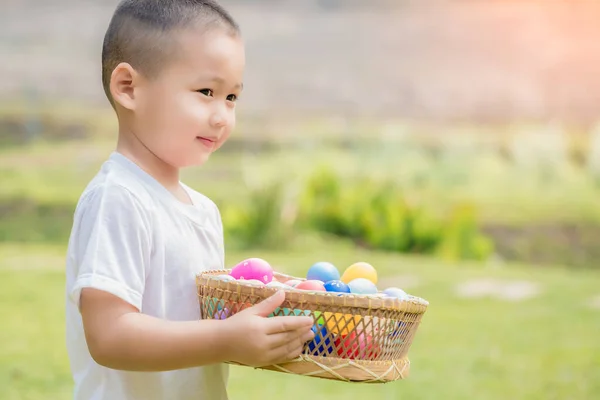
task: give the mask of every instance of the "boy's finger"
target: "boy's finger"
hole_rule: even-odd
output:
[[[277,316],[266,319],[267,327],[266,334],[275,334],[285,332],[294,331],[300,329],[310,329],[314,323],[313,318],[304,316]]]
[[[294,331],[292,331],[274,334],[269,336],[271,347],[274,348],[278,348],[282,346],[289,346],[295,343],[301,345],[310,340],[314,339],[314,332],[311,330],[306,331],[306,328],[301,328]]]
[[[303,349],[303,345],[293,345],[289,346],[282,346],[278,348],[273,351],[273,359],[272,363],[277,364],[289,361],[294,359],[301,354]]]
[[[266,317],[273,312],[276,308],[280,306],[285,299],[285,293],[282,289],[276,292],[276,293],[260,302],[249,308],[246,312],[251,313],[261,316]]]

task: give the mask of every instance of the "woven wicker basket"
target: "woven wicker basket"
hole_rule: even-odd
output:
[[[283,304],[271,315],[307,315],[315,318],[315,338],[305,345],[303,352],[298,358],[282,364],[260,367],[263,369],[307,376],[352,382],[382,383],[407,378],[410,365],[408,352],[429,302],[414,296],[406,300],[378,296],[370,296],[322,292],[312,292],[286,288],[286,297]],[[227,274],[232,270],[218,270],[201,273],[196,279],[202,318],[207,319],[224,319],[247,307],[254,305],[275,293],[279,288],[252,285],[246,282],[218,280],[217,275]],[[274,279],[282,283],[290,279],[302,279],[274,272]]]

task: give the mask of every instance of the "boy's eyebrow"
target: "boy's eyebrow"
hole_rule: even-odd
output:
[[[217,76],[215,76],[210,79],[210,80],[218,84],[225,84],[225,79],[222,79],[224,78]],[[235,85],[234,84],[234,89],[238,89],[243,90],[244,87],[243,82],[240,82]]]

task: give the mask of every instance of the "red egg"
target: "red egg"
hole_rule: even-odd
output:
[[[335,340],[335,345],[338,355],[343,358],[367,360],[374,360],[380,355],[381,350],[377,344],[376,344],[371,336],[364,333],[357,334],[353,332],[347,335],[338,336]]]
[[[325,287],[323,282],[318,280],[306,280],[299,283],[295,286],[295,288],[304,290],[319,291],[326,291]]]

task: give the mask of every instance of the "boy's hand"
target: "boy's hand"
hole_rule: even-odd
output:
[[[311,328],[314,323],[313,318],[306,316],[281,316],[266,318],[285,300],[285,294],[282,290],[252,307],[242,310],[224,321],[223,324],[227,323],[230,334],[231,361],[257,367],[284,362],[295,358],[301,354],[305,342],[312,340],[314,334]]]

